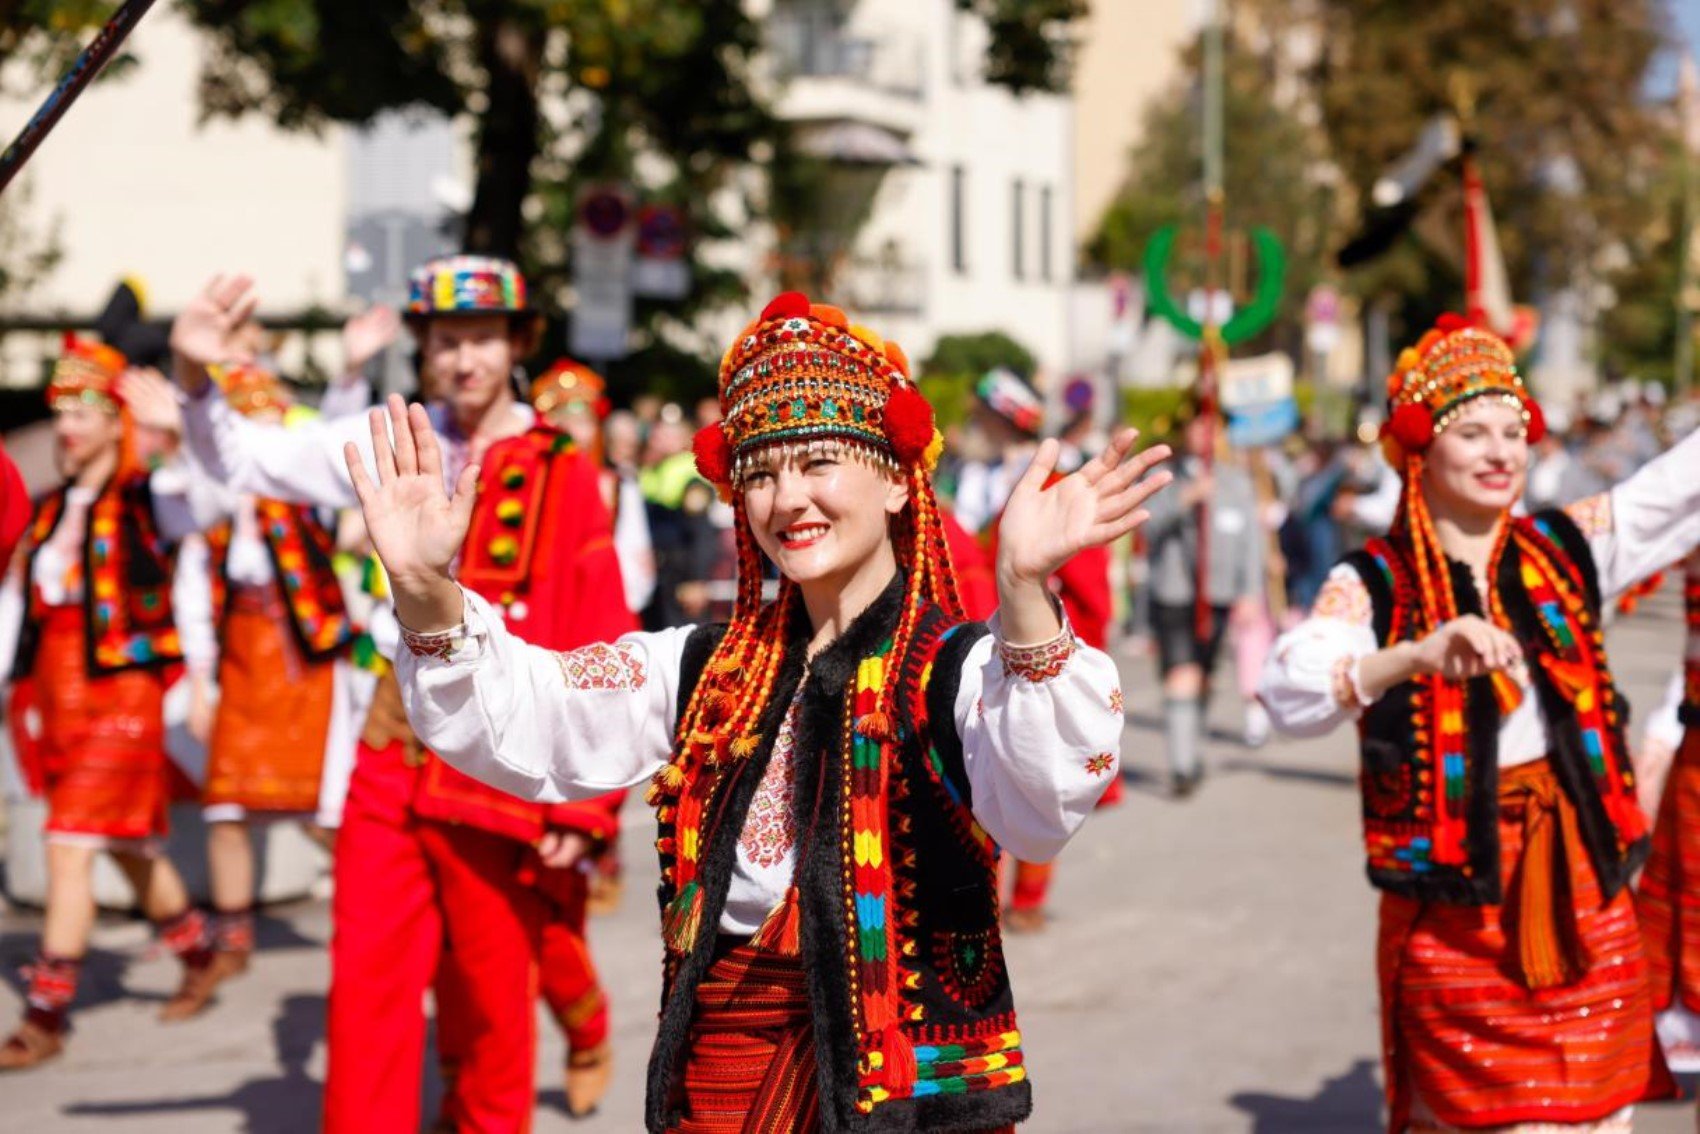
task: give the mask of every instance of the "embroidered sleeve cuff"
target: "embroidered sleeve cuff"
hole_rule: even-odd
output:
[[[1033,645],[1013,645],[1005,641],[995,620],[992,626],[996,647],[1006,676],[1016,676],[1032,683],[1043,683],[1061,674],[1067,663],[1079,647],[1071,627],[1064,618],[1061,632],[1049,641]]]
[[[1340,659],[1334,664],[1331,676],[1331,691],[1337,705],[1342,709],[1355,713],[1360,712],[1374,703],[1362,687],[1360,677],[1360,656],[1349,655]]]
[[[428,633],[418,633],[404,626],[400,627],[400,644],[416,658],[429,658],[445,662],[449,661],[469,641],[467,628],[464,623],[446,630]]]

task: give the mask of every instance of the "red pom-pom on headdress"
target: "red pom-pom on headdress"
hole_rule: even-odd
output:
[[[1547,434],[1547,425],[1543,410],[1538,402],[1532,398],[1525,398],[1524,405],[1528,414],[1528,419],[1526,431],[1526,441],[1530,444],[1535,444],[1541,441]]]
[[[811,304],[807,296],[800,292],[791,291],[782,293],[769,302],[760,315],[761,322],[790,317],[807,317],[810,313]]]
[[[893,389],[884,409],[884,427],[894,455],[902,466],[912,466],[920,462],[934,435],[934,417],[932,409],[923,396],[912,385],[904,384]]]
[[[704,427],[697,432],[693,441],[693,449],[696,467],[701,475],[716,486],[725,487],[730,485],[732,465],[732,447],[721,424],[717,422]]]
[[[1476,325],[1471,319],[1464,315],[1452,312],[1447,312],[1440,315],[1437,319],[1434,328],[1444,334],[1448,334],[1473,327]]]
[[[1403,404],[1395,409],[1386,425],[1387,433],[1397,441],[1407,452],[1416,453],[1424,451],[1432,441],[1434,421],[1431,411],[1423,404]]]

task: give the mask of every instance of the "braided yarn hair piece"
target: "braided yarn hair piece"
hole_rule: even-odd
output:
[[[740,333],[722,360],[717,381],[723,420],[698,432],[694,444],[697,469],[735,509],[737,591],[729,623],[690,696],[677,727],[673,760],[654,776],[649,796],[662,826],[671,830],[675,897],[664,917],[664,934],[675,949],[697,936],[703,901],[697,859],[721,818],[701,813],[710,793],[684,790],[705,766],[737,777],[759,745],[759,723],[772,698],[787,652],[787,628],[800,599],[797,584],[785,578],[773,603],[761,601],[764,558],[753,533],[740,489],[761,456],[828,443],[879,466],[908,484],[908,504],[890,520],[896,558],[905,575],[905,594],[886,663],[898,671],[929,604],[938,605],[953,622],[965,618],[930,476],[944,447],[931,408],[915,384],[903,349],[865,327],[851,324],[843,311],[789,291],[778,296]],[[898,682],[889,680],[869,709],[853,718],[854,734],[885,745],[896,741]]]

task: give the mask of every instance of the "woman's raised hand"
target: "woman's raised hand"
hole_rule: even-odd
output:
[[[129,367],[121,375],[117,384],[118,393],[137,425],[181,436],[184,431],[184,419],[174,388],[157,372],[148,368]]]
[[[1484,676],[1496,671],[1513,669],[1523,663],[1523,651],[1514,636],[1476,615],[1464,615],[1441,625],[1418,642],[1414,650],[1415,669],[1418,673],[1439,675],[1449,680],[1459,681]]]
[[[355,444],[346,444],[344,454],[371,542],[388,575],[399,618],[410,629],[425,632],[458,622],[458,594],[449,569],[465,540],[476,495],[478,465],[469,465],[460,475],[451,495],[445,488],[441,449],[424,407],[406,405],[399,395],[391,395],[385,408],[369,412],[376,477],[375,484]]]
[[[1056,440],[1046,440],[1013,490],[999,523],[997,572],[1000,585],[1011,583],[1044,585],[1051,575],[1072,557],[1086,548],[1106,545],[1136,529],[1150,517],[1141,505],[1173,479],[1169,472],[1151,470],[1171,455],[1169,447],[1161,444],[1133,454],[1137,431],[1126,427],[1115,434],[1104,451],[1077,471],[1048,486],[1061,450]]]

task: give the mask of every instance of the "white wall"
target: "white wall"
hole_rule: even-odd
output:
[[[7,306],[11,314],[96,313],[119,276],[133,272],[145,281],[155,310],[174,311],[217,268],[247,271],[259,279],[267,308],[282,310],[341,301],[345,163],[338,129],[319,136],[285,134],[260,117],[197,126],[196,84],[203,42],[184,16],[162,3],[143,20],[126,45],[141,64],[89,88],[33,157],[23,176],[32,189],[27,219],[37,232],[59,221],[63,261],[33,294],[14,297]],[[0,131],[9,139],[27,121],[46,88],[27,101],[0,100]]]
[[[978,79],[985,40],[983,23],[957,12],[951,0],[861,0],[853,11],[850,29],[872,35],[887,34],[917,39],[924,47],[924,97],[909,144],[920,164],[889,173],[857,246],[870,256],[891,242],[925,269],[925,311],[918,317],[870,315],[871,325],[899,340],[914,359],[925,358],[941,334],[999,329],[1033,350],[1048,371],[1059,371],[1068,359],[1068,287],[1075,263],[1070,99],[1034,94],[1019,99]],[[959,273],[952,264],[950,198],[952,168],[965,170],[965,269]],[[1023,279],[1014,274],[1013,186],[1018,177],[1025,185]],[[1050,188],[1049,279],[1040,267],[1040,192]]]

